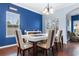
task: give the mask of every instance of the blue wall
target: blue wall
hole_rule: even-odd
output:
[[[75,16],[71,16],[71,30],[73,33],[73,23],[75,20],[79,20],[79,15],[73,15]]]
[[[8,45],[16,43],[15,37],[7,38],[6,37],[6,12],[7,10],[10,11],[17,13],[21,14],[20,15],[20,28],[22,31],[22,33],[25,29],[28,30],[42,30],[42,15],[39,14],[26,9],[20,7],[9,3],[7,3],[1,4],[0,2],[0,46]],[[13,7],[17,9],[17,11],[10,10],[9,7]]]

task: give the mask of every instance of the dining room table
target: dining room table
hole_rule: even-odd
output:
[[[43,40],[47,40],[48,36],[48,34],[46,33],[43,33],[39,34],[34,34],[26,35],[22,35],[22,37],[26,39],[28,42],[32,42],[33,44],[33,55],[36,56],[37,54],[37,43]]]

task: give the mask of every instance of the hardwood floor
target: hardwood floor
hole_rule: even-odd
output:
[[[2,49],[0,49],[0,56],[16,56],[17,54],[16,55],[17,50],[16,46],[11,47]]]
[[[73,43],[69,43],[67,49],[66,50],[69,56],[79,56],[79,42],[75,42]]]
[[[79,42],[73,42],[71,43],[69,42],[66,47],[62,48],[64,49],[62,50],[57,53],[59,57],[60,56],[79,56]]]
[[[67,46],[65,46],[61,51],[60,48],[58,52],[55,52],[55,56],[79,56],[79,42],[74,42],[76,43],[68,43]],[[16,46],[11,47],[2,49],[0,49],[0,56],[16,56],[17,55],[16,52],[17,54],[17,50]]]

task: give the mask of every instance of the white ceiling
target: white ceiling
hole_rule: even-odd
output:
[[[38,13],[43,14],[42,12],[43,10],[47,5],[47,3],[12,3],[14,4],[27,9],[34,11]],[[65,7],[66,7],[76,4],[74,3],[53,3],[49,5],[52,6],[54,10],[55,11],[56,11]]]

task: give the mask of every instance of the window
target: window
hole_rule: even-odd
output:
[[[6,37],[14,37],[15,35],[15,30],[19,28],[20,26],[20,14],[8,11],[6,11]]]
[[[73,29],[75,33],[79,33],[79,20],[75,20],[74,22],[73,20],[73,26],[74,28]]]

